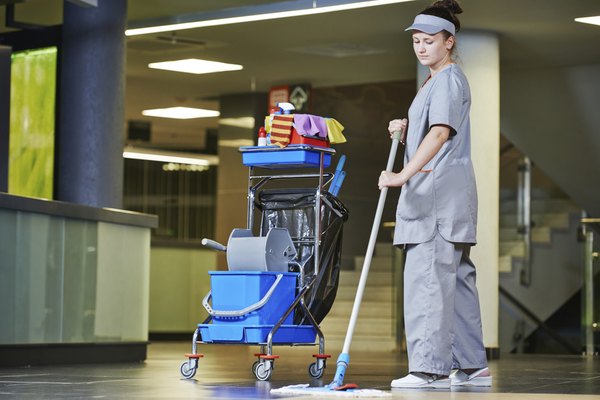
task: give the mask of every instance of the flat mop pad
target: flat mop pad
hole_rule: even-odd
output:
[[[390,397],[393,395],[389,392],[373,389],[358,389],[338,390],[327,387],[310,387],[309,384],[299,384],[286,386],[276,389],[272,389],[269,393],[280,395],[302,395],[325,396],[330,396],[351,398],[370,397]]]

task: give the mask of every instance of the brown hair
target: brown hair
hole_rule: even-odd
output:
[[[426,8],[421,12],[419,14],[431,15],[442,18],[454,24],[456,32],[460,31],[460,22],[455,15],[464,12],[456,0],[438,0],[431,5]],[[444,31],[448,37],[450,35],[449,33]]]

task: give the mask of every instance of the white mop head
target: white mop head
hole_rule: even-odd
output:
[[[276,389],[271,389],[270,393],[280,395],[303,395],[326,396],[344,397],[348,398],[371,397],[390,397],[393,395],[389,392],[373,389],[360,389],[338,390],[331,389],[327,387],[310,387],[309,384],[299,384],[297,385],[292,385],[286,386]]]

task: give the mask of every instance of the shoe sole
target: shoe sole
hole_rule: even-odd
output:
[[[451,385],[454,386],[462,386],[483,387],[488,387],[492,386],[492,378],[493,377],[490,376],[486,377],[477,377],[470,380],[468,380],[457,382],[452,382]]]
[[[450,389],[451,385],[450,383],[437,383],[437,384],[434,382],[430,383],[417,385],[401,385],[396,386],[391,384],[391,388],[400,389]]]

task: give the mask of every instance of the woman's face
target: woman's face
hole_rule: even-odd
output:
[[[430,35],[426,33],[418,31],[413,31],[413,45],[414,51],[421,64],[429,67],[433,70],[445,65],[450,59],[450,55],[452,47],[454,44],[454,37],[450,36],[446,40],[444,32],[440,32],[434,35]]]

